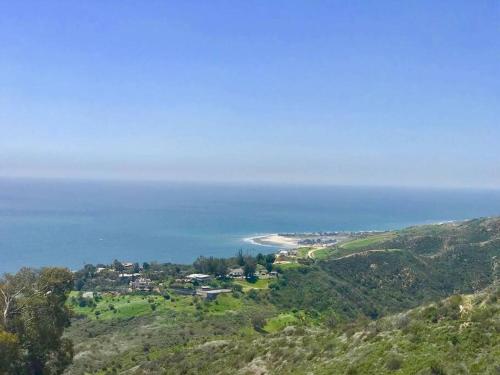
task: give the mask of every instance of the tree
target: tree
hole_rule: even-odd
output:
[[[84,264],[83,272],[84,272],[86,277],[93,277],[95,274],[97,270],[97,269],[94,265],[90,264],[86,264],[85,266]]]
[[[20,351],[19,342],[16,335],[6,332],[0,327],[0,374],[14,374],[20,367],[19,359],[20,355]]]
[[[256,270],[256,264],[255,260],[251,257],[245,257],[245,259],[243,268],[244,276],[247,278],[253,278]]]
[[[36,375],[47,374],[61,374],[70,363],[73,355],[72,344],[69,340],[62,338],[63,331],[69,324],[69,312],[64,304],[73,286],[73,275],[69,270],[60,268],[45,268],[39,271],[25,268],[14,275],[6,275],[0,282],[0,306],[2,313],[0,347],[6,347],[5,351],[13,360],[11,367],[6,373],[18,374],[25,373]]]
[[[119,272],[123,272],[125,268],[124,267],[122,263],[116,259],[113,262],[113,267],[115,271]]]
[[[214,273],[218,276],[226,276],[226,275],[228,272],[228,266],[227,268],[226,260],[222,258],[216,258],[216,261],[214,267]]]
[[[6,275],[4,281],[0,283],[0,290],[2,314],[2,323],[3,327],[8,327],[10,322],[10,317],[14,311],[16,313],[16,305],[15,307],[16,298],[22,293],[24,288],[20,285],[16,285],[18,281],[11,275]]]
[[[197,272],[202,273],[206,273],[207,271],[207,258],[203,256],[199,256],[193,263],[193,266]]]
[[[267,254],[265,258],[265,266],[267,270],[267,271],[271,272],[273,268],[273,264],[276,258],[276,255],[274,254]]]
[[[266,319],[264,315],[260,313],[256,313],[258,314],[252,316],[251,318],[251,322],[254,329],[259,332],[263,332],[264,328],[266,324]]]
[[[263,266],[265,266],[266,262],[265,260],[265,256],[261,253],[258,253],[256,256],[256,260],[257,264],[259,264]]]
[[[336,327],[339,321],[339,319],[336,313],[332,310],[329,310],[324,316],[324,322],[325,326],[329,329],[332,329]]]
[[[243,254],[243,250],[241,249],[240,249],[237,254],[236,257],[236,261],[239,266],[244,266],[245,262],[245,258]]]
[[[193,266],[197,272],[209,274],[213,274],[219,276],[225,276],[227,273],[227,267],[226,260],[222,258],[208,257],[200,256],[194,261]]]

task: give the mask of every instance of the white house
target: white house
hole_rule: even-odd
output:
[[[93,299],[94,297],[94,292],[90,291],[88,292],[84,292],[82,295],[83,298],[89,299]]]
[[[200,281],[198,282],[209,281],[211,278],[211,276],[206,274],[202,274],[194,273],[196,274],[191,274],[186,277],[188,279],[191,281]]]
[[[229,270],[228,276],[232,278],[240,278],[244,277],[244,270],[241,268],[234,268]]]
[[[219,294],[227,293],[231,293],[233,291],[230,289],[212,289],[208,287],[203,287],[201,288],[196,290],[196,295],[200,296],[207,300],[212,300],[216,299]]]

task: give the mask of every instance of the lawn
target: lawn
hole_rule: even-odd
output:
[[[299,263],[295,262],[291,262],[289,263],[285,263],[275,264],[275,268],[278,269],[285,270],[289,269],[293,269],[302,267],[303,266]]]
[[[314,248],[312,247],[302,247],[297,249],[297,254],[299,258],[307,258],[308,256],[308,252]]]
[[[75,314],[79,315],[83,315],[90,319],[123,319],[151,314],[154,311],[162,312],[160,311],[174,310],[186,312],[194,312],[193,299],[189,296],[183,296],[177,297],[167,300],[161,296],[155,295],[130,295],[114,296],[110,294],[104,294],[97,302],[95,307],[91,307],[87,306],[83,307],[71,303],[71,297],[76,297],[77,292],[72,292],[68,301],[68,304]]]
[[[393,239],[397,235],[393,232],[385,232],[383,233],[379,233],[371,235],[365,238],[357,239],[343,243],[339,245],[340,248],[348,251],[365,250],[374,249],[378,249],[377,246],[389,240]]]
[[[318,249],[313,252],[312,257],[319,260],[328,258],[334,254],[336,250],[335,248],[320,248],[322,249]]]
[[[110,294],[104,294],[97,302],[96,307],[81,307],[76,304],[71,303],[71,297],[76,297],[79,292],[72,292],[68,301],[68,306],[72,309],[75,314],[85,316],[92,320],[124,319],[169,311],[173,311],[185,313],[194,313],[200,303],[205,312],[217,314],[221,314],[231,311],[237,311],[242,309],[244,303],[241,299],[233,297],[232,294],[220,294],[215,301],[205,302],[199,297],[185,296],[175,296],[168,300],[159,295],[132,295],[113,296]],[[255,284],[247,282],[249,290],[253,288],[263,289],[268,287],[268,279],[264,280],[258,280]],[[152,305],[155,306],[153,311]]]
[[[331,258],[337,258],[363,251],[370,250],[386,249],[382,245],[396,236],[395,232],[385,232],[383,233],[378,233],[370,235],[368,237],[351,240],[343,243],[335,247],[330,247],[321,249],[314,251],[313,256],[314,259],[321,260]]]
[[[218,314],[223,314],[229,311],[237,311],[241,309],[243,305],[243,301],[241,299],[235,298],[230,294],[222,294],[217,297],[217,299],[209,303],[208,312]]]
[[[252,289],[266,289],[269,287],[269,283],[274,279],[258,279],[254,282],[250,282],[246,280],[241,279],[237,279],[233,281],[234,283],[242,286],[244,292],[248,291]]]

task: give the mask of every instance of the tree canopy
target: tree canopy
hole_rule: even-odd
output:
[[[69,340],[62,338],[64,328],[70,325],[70,314],[65,304],[67,298],[73,286],[73,275],[69,270],[61,268],[45,268],[38,270],[23,268],[15,275],[9,274],[0,279],[0,309],[1,313],[0,328],[0,373],[11,374],[31,374],[35,375],[60,374],[71,362],[73,354],[72,344]]]

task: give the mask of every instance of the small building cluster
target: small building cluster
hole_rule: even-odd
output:
[[[212,288],[208,286],[202,286],[202,287],[196,290],[196,295],[200,296],[206,300],[215,300],[219,294],[230,293],[233,291],[230,289],[216,288]]]
[[[277,277],[277,273],[276,271],[272,271],[270,272],[260,265],[258,265],[256,271],[254,275],[260,278],[270,278]],[[243,279],[245,278],[245,274],[243,269],[241,268],[234,268],[229,270],[228,274],[226,275],[228,278],[237,279]]]
[[[243,268],[232,268],[234,269],[230,269],[227,276],[230,278],[244,278],[244,272]]]
[[[298,249],[284,249],[279,251],[276,255],[275,263],[279,264],[280,263],[287,263],[291,261],[295,261],[297,257],[298,253]]]
[[[121,273],[120,275],[119,273],[119,278],[124,279],[133,279],[141,276],[141,274],[139,273],[134,273],[130,274],[126,273]]]
[[[154,288],[154,285],[150,279],[141,277],[135,280],[131,281],[130,282],[130,289],[133,291],[147,292],[151,292]]]

